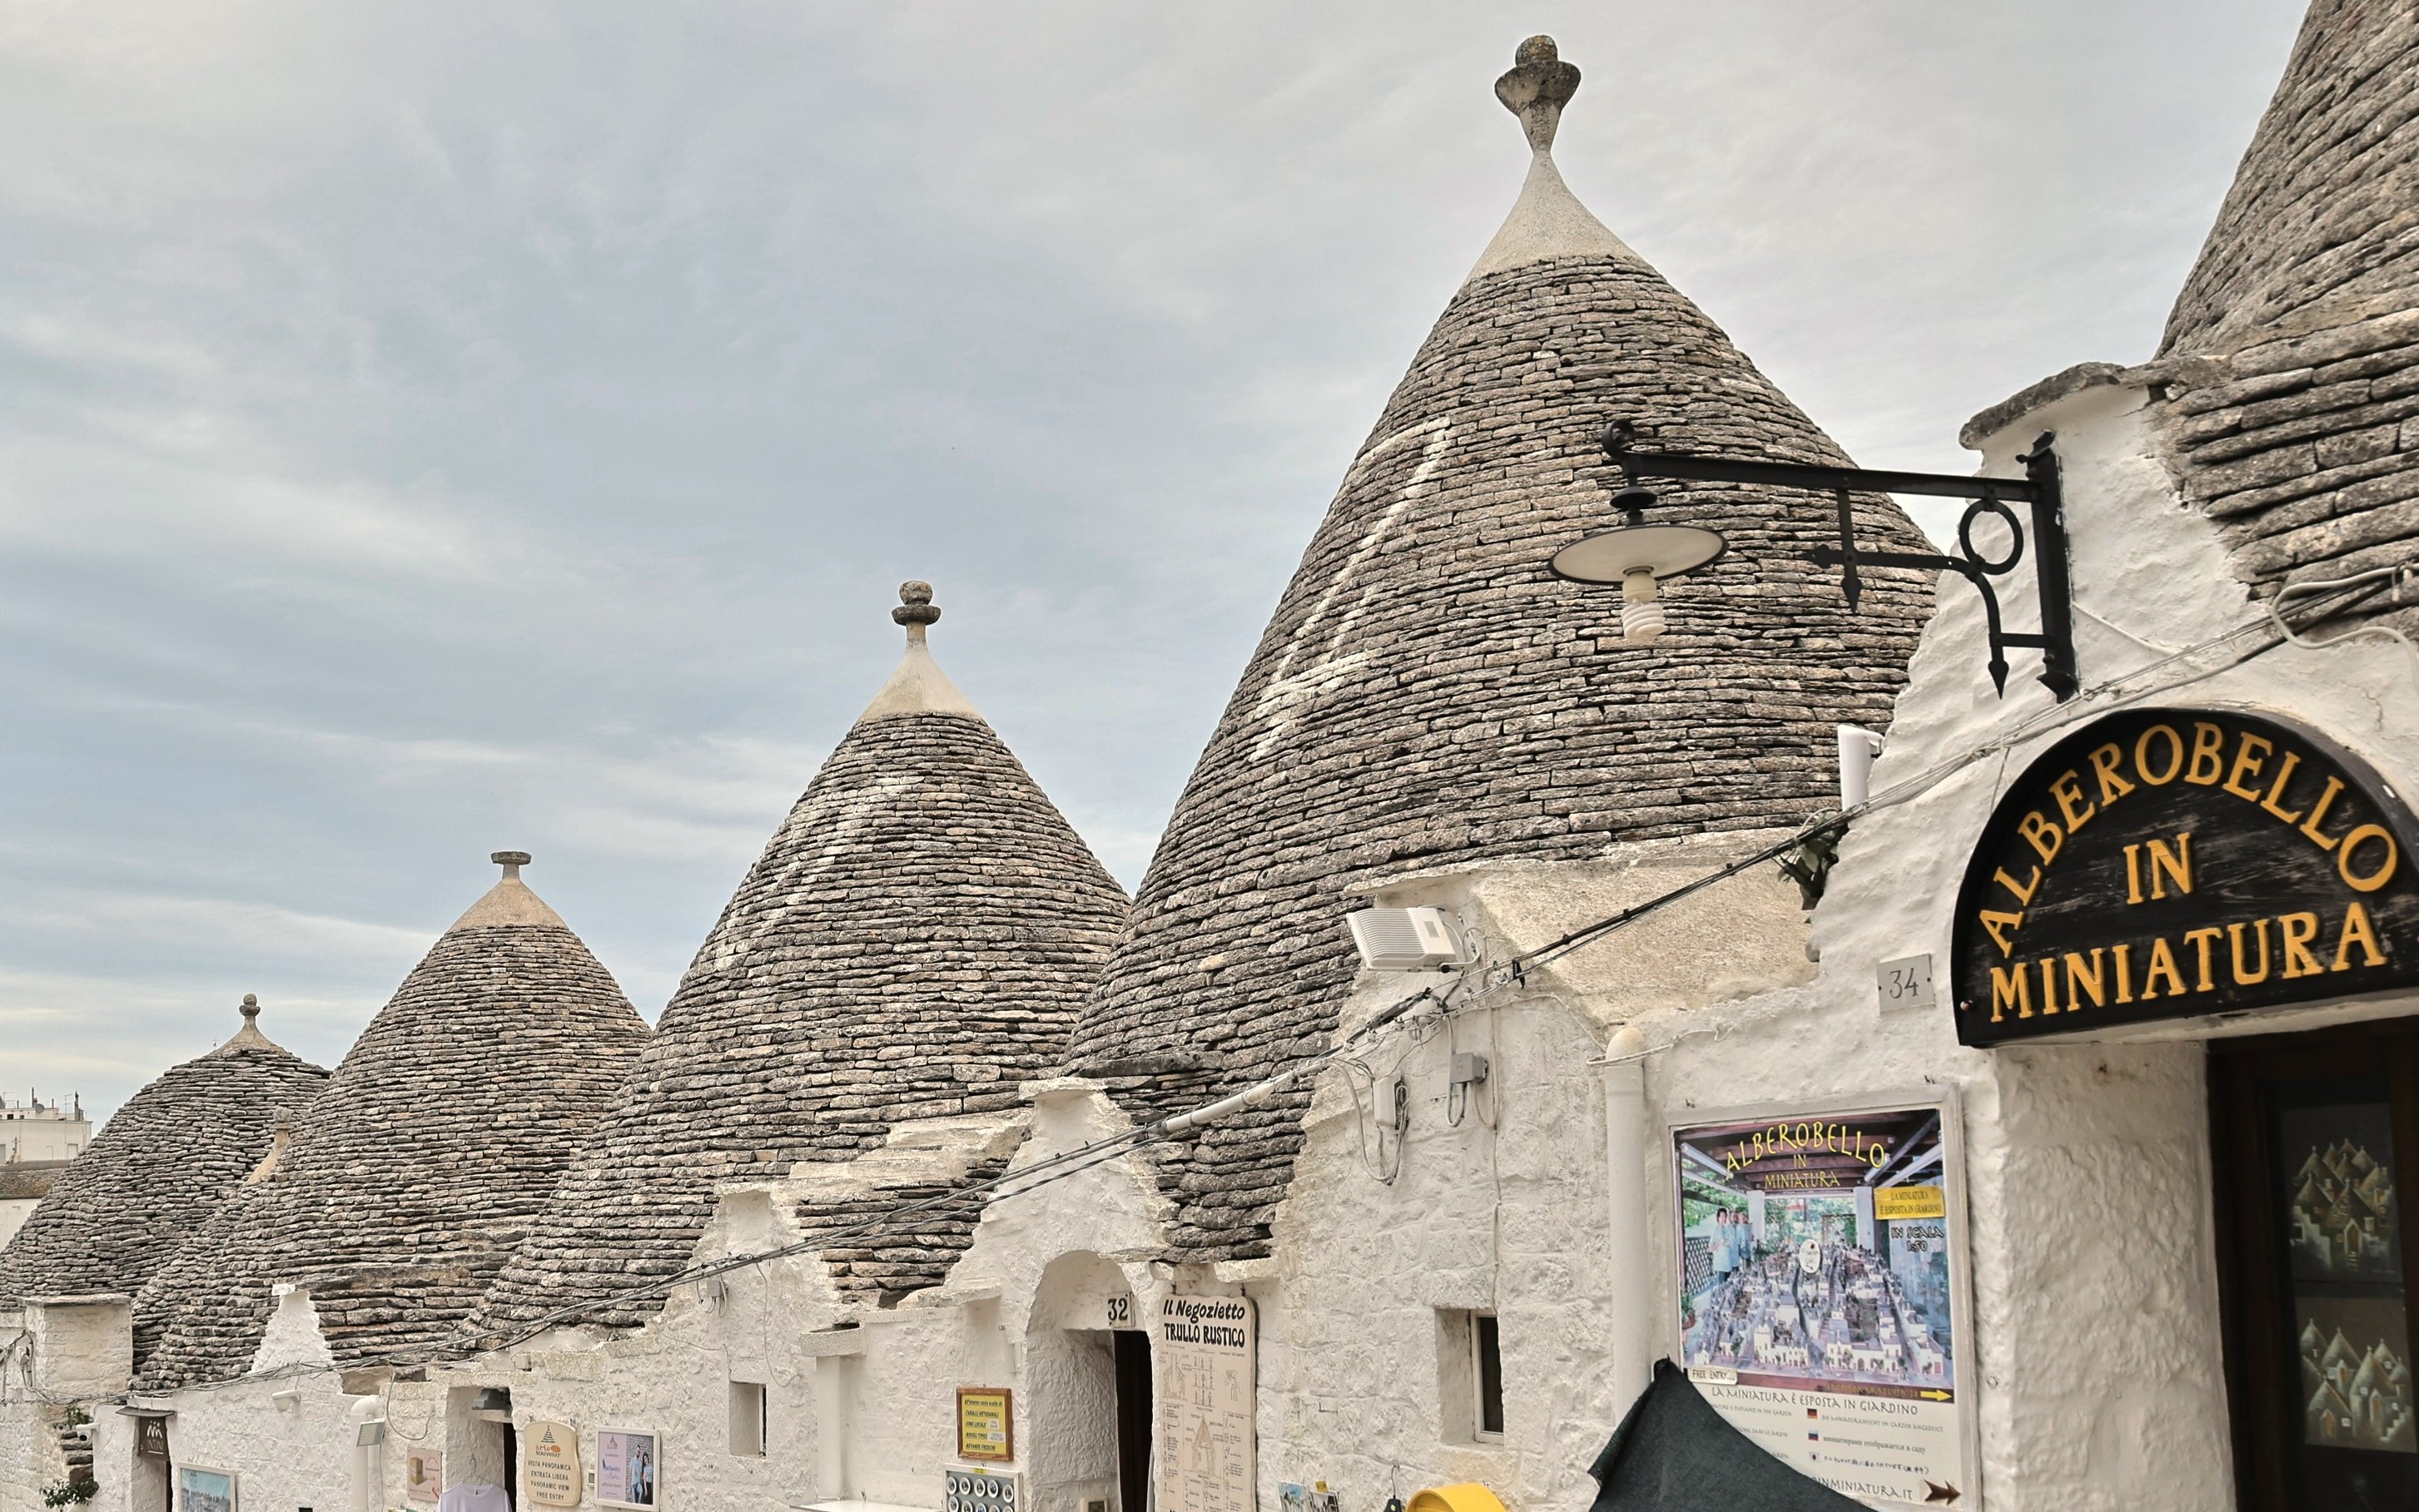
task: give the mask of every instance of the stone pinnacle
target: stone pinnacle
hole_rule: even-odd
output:
[[[932,589],[930,584],[916,579],[901,584],[899,592],[902,606],[890,611],[895,622],[906,627],[909,645],[918,645],[924,643],[927,628],[941,617],[941,610],[932,603]]]
[[[1575,94],[1581,79],[1578,67],[1560,61],[1554,38],[1541,35],[1527,38],[1516,51],[1515,67],[1498,79],[1494,89],[1500,100],[1519,118],[1533,151],[1543,156],[1550,151],[1563,109]]]
[[[520,867],[531,863],[532,858],[528,852],[513,850],[491,852],[491,862],[502,867],[502,880],[517,880]]]

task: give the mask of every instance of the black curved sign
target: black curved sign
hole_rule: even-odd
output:
[[[1998,804],[1964,875],[1951,935],[1951,974],[1959,1041],[1986,1046],[2166,1019],[2321,1000],[2419,984],[2419,866],[2411,815],[2373,769],[2312,731],[2272,718],[2222,710],[2134,710],[2104,717],[2061,741],[2027,768]]]

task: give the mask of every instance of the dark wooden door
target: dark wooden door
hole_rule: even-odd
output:
[[[2240,1506],[2252,1512],[2419,1512],[2419,1397],[2413,1397],[2411,1292],[2419,1245],[2406,1188],[2419,1166],[2419,1018],[2340,1031],[2212,1043],[2211,1065],[2220,1271]]]
[[[1149,1512],[1153,1419],[1150,1335],[1138,1331],[1118,1331],[1113,1334],[1116,1354],[1116,1379],[1120,1512]]]

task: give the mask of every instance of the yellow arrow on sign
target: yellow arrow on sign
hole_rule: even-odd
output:
[[[1947,1401],[1952,1399],[1952,1394],[1943,1391],[1927,1389],[1918,1393],[1919,1397],[1925,1399]]]

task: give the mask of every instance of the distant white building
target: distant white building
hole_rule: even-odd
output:
[[[42,1102],[38,1093],[29,1093],[29,1099],[21,1103],[0,1098],[0,1164],[71,1160],[89,1145],[92,1128],[77,1096],[68,1105]]]

